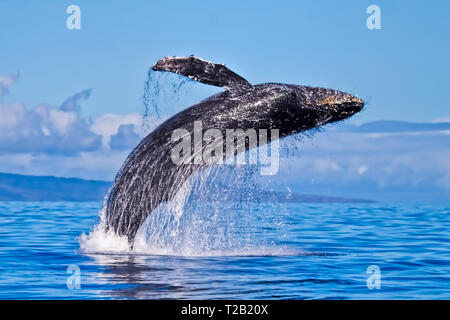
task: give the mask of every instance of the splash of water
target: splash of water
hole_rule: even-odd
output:
[[[195,256],[234,255],[287,255],[289,250],[276,245],[276,238],[282,236],[277,231],[285,223],[275,217],[266,217],[265,212],[283,211],[283,204],[265,199],[266,203],[261,207],[261,199],[254,196],[261,192],[261,187],[255,181],[254,177],[259,171],[258,166],[249,166],[237,167],[216,165],[205,168],[187,180],[170,202],[159,205],[149,216],[136,235],[134,246],[131,251],[127,238],[116,235],[113,231],[106,232],[105,207],[100,211],[100,221],[89,234],[82,234],[79,240],[81,251],[87,253],[122,253]],[[143,99],[145,109],[143,130],[151,130],[154,118],[162,119],[179,111],[181,97],[186,85],[194,83],[190,79],[169,73],[154,72],[150,70],[145,85]],[[265,206],[269,206],[266,211],[260,209]]]
[[[270,201],[270,199],[261,200],[257,196],[261,189],[253,181],[253,176],[258,172],[258,168],[246,167],[236,168],[220,166],[212,166],[203,170],[186,181],[172,200],[157,207],[149,216],[136,235],[134,247],[130,249],[127,238],[118,236],[112,232],[106,232],[105,212],[104,208],[100,213],[100,223],[88,234],[84,234],[79,238],[81,252],[88,253],[142,254],[157,255],[191,256],[268,255],[289,255],[294,254],[291,250],[277,244],[277,240],[283,239],[283,235],[280,231],[286,221],[266,214],[284,210],[283,204]]]
[[[154,128],[153,124],[155,118],[159,120],[166,118],[181,110],[186,106],[180,102],[186,99],[182,99],[193,85],[194,81],[188,78],[180,76],[176,74],[164,72],[155,72],[150,68],[147,75],[147,79],[144,85],[144,93],[142,99],[145,108],[144,112],[143,131],[148,133]]]

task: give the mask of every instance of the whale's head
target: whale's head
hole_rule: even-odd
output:
[[[309,109],[318,115],[317,119],[326,123],[336,122],[350,117],[362,110],[364,106],[363,100],[348,93],[336,90],[324,88],[312,87],[298,86],[297,91],[297,96],[301,107]]]
[[[274,115],[278,120],[279,128],[284,128],[287,134],[298,132],[346,119],[361,111],[365,105],[363,100],[350,94],[336,90],[324,88],[295,85],[279,85],[272,84],[273,94]]]

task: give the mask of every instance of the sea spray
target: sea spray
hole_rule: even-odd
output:
[[[143,132],[148,133],[154,129],[154,125],[155,120],[162,120],[178,112],[187,107],[187,103],[181,103],[181,101],[185,101],[187,99],[181,99],[189,92],[189,88],[193,85],[194,81],[188,78],[180,76],[175,74],[169,73],[156,72],[150,69],[147,75],[147,79],[144,85],[144,93],[142,99],[144,106],[144,111]]]
[[[80,246],[80,252],[85,253],[129,253],[130,249],[128,241],[126,237],[119,236],[112,231],[106,231],[106,221],[105,217],[106,213],[106,207],[103,207],[99,213],[99,217],[100,221],[92,230],[89,234],[83,233],[78,239]]]
[[[218,165],[206,168],[186,181],[171,201],[161,204],[149,216],[137,234],[132,251],[126,237],[122,237],[110,232],[105,232],[104,209],[100,213],[100,222],[89,235],[83,234],[80,238],[80,251],[85,253],[171,255],[178,256],[216,256],[239,255],[279,255],[290,254],[289,250],[279,245],[279,240],[283,238],[282,230],[286,221],[280,218],[280,213],[286,210],[283,204],[259,197],[260,187],[253,182],[257,169],[250,166],[243,166],[239,168]],[[278,212],[278,215],[267,215],[268,212]]]
[[[267,247],[268,243],[260,238],[255,242],[254,233],[261,223],[254,224],[261,214],[252,212],[252,204],[236,197],[239,193],[242,198],[247,200],[252,195],[244,194],[256,192],[249,180],[244,179],[245,176],[250,177],[251,173],[242,168],[237,170],[218,166],[211,166],[196,174],[183,185],[172,200],[165,204],[161,205],[150,215],[138,234],[139,242],[143,239],[147,250],[154,253],[176,255],[200,256],[207,255],[224,255],[232,253],[236,254],[250,248]],[[235,181],[246,181],[245,185]],[[137,246],[143,248],[142,243]]]
[[[274,250],[280,254],[283,249],[274,247],[278,235],[276,231],[285,222],[275,221],[277,217],[266,217],[265,212],[254,208],[262,199],[256,196],[261,192],[261,187],[256,184],[254,178],[259,171],[257,164],[237,167],[226,165],[214,165],[205,168],[188,179],[169,202],[160,204],[148,217],[138,232],[132,250],[125,236],[119,236],[111,231],[106,231],[105,208],[100,211],[100,221],[89,234],[83,234],[79,239],[81,251],[87,253],[121,253],[200,256],[208,255],[238,255],[258,252],[268,254]],[[145,108],[143,126],[143,130],[148,133],[155,128],[155,124],[185,108],[179,101],[190,100],[180,96],[185,93],[186,85],[195,85],[192,80],[169,73],[154,72],[150,70],[144,89],[143,101]],[[284,210],[282,204],[266,198],[267,211],[279,211]],[[255,233],[265,232],[264,237],[255,237]]]

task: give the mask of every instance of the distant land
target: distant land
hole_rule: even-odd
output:
[[[49,176],[33,176],[3,173],[0,173],[0,201],[78,201],[98,201],[103,199],[111,186],[111,182],[101,181],[87,180],[75,178],[60,178]]]
[[[4,173],[0,173],[0,201],[71,201],[75,202],[98,201],[102,201],[110,188],[111,182],[106,181],[88,180],[73,178],[62,178],[50,176],[33,176]],[[234,201],[254,201],[301,202],[328,203],[370,203],[375,201],[363,199],[357,199],[317,195],[297,194],[293,193],[289,194],[280,192],[264,191],[260,191],[257,196],[239,195],[233,192],[229,193],[225,200]],[[206,200],[211,197],[206,194],[205,195]]]

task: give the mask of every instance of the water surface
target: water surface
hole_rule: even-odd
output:
[[[232,207],[233,214],[229,214],[222,220],[211,221],[211,216],[193,219],[186,213],[187,220],[181,222],[177,251],[129,253],[93,253],[80,251],[80,234],[88,233],[99,220],[98,214],[102,203],[56,203],[0,202],[0,299],[158,299],[165,298],[188,299],[433,299],[450,299],[450,207],[443,205],[330,204],[317,204],[293,203],[276,206],[263,203]],[[381,272],[381,288],[370,290],[367,285],[367,267],[377,265]],[[67,267],[74,264],[80,271],[80,289],[69,289]],[[230,219],[238,220],[229,227]],[[194,225],[182,225],[187,222]]]

